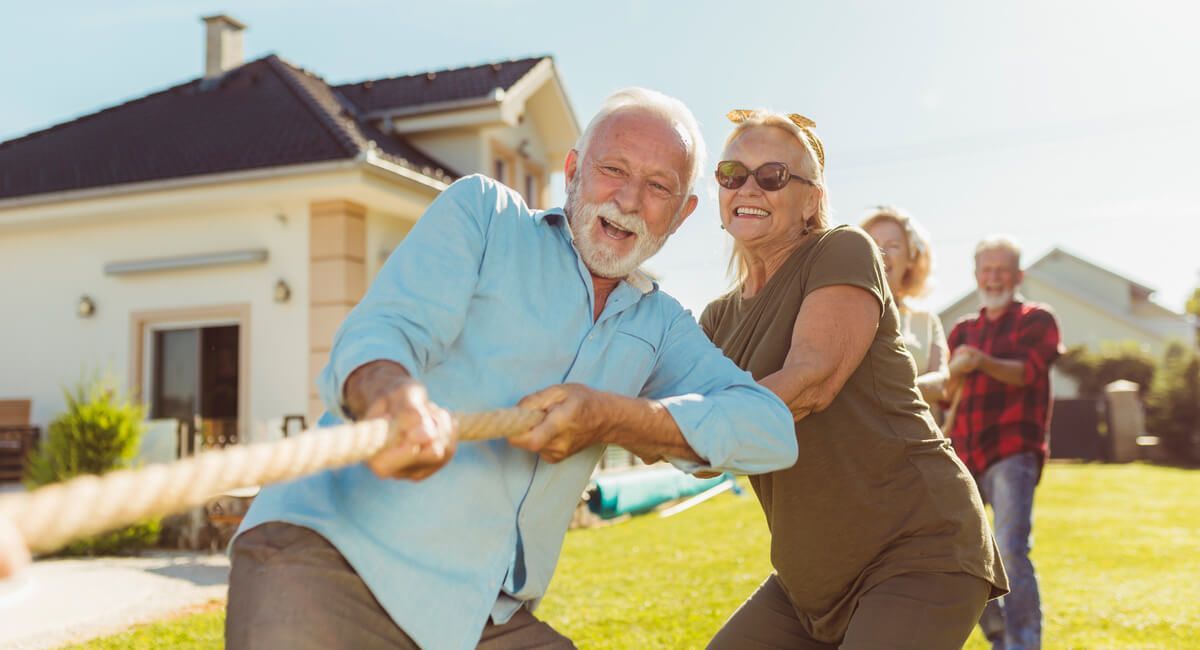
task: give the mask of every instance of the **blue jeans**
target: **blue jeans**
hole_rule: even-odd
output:
[[[980,626],[995,650],[1038,650],[1041,646],[1042,613],[1036,573],[1029,556],[1032,543],[1032,517],[1034,492],[1040,471],[1038,456],[1031,451],[1004,458],[990,467],[976,479],[984,501],[991,504],[995,519],[995,536],[1010,585],[1010,592],[1000,599],[989,602],[980,618]]]

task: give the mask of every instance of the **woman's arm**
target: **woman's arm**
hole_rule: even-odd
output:
[[[776,394],[791,410],[795,420],[827,408],[865,357],[878,327],[881,309],[879,300],[869,291],[852,285],[831,285],[814,290],[805,298],[794,325],[791,345],[783,367],[778,371],[760,380],[761,384]]]
[[[937,315],[931,313],[927,315],[930,320],[930,335],[928,345],[930,351],[928,365],[924,373],[917,377],[917,386],[926,402],[932,405],[946,398],[946,385],[950,377],[948,362],[949,357],[946,337]]]

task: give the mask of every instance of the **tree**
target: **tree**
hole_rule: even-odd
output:
[[[1175,342],[1168,347],[1147,400],[1147,427],[1150,432],[1160,437],[1167,448],[1177,458],[1196,461],[1197,439],[1200,429],[1200,353],[1181,342]]]
[[[1073,346],[1056,362],[1055,368],[1076,381],[1080,397],[1100,397],[1109,383],[1123,379],[1139,384],[1139,395],[1144,396],[1149,391],[1155,375],[1156,360],[1136,341],[1102,342],[1099,352],[1092,353],[1085,344]]]

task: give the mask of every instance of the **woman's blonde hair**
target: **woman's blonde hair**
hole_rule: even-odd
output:
[[[816,213],[808,219],[808,230],[818,232],[828,229],[831,215],[829,195],[824,182],[824,147],[814,130],[815,124],[800,116],[793,116],[764,109],[730,111],[729,116],[735,123],[735,127],[726,140],[723,148],[727,149],[743,132],[756,127],[772,127],[781,129],[795,136],[796,143],[804,152],[802,169],[796,170],[794,175],[807,179],[821,192]],[[735,286],[741,285],[749,274],[749,267],[743,246],[735,239],[728,269]]]
[[[905,236],[909,258],[909,265],[901,282],[901,286],[895,291],[897,299],[921,297],[928,292],[928,280],[932,267],[932,253],[929,239],[921,225],[905,211],[893,206],[878,206],[868,213],[867,217],[862,221],[860,227],[865,230],[880,222],[891,222],[899,226]]]

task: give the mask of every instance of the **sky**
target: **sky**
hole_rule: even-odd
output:
[[[766,107],[815,119],[827,153],[827,181],[836,223],[858,223],[870,206],[886,203],[907,208],[932,235],[936,271],[927,306],[940,310],[974,288],[972,248],[985,235],[1006,232],[1022,243],[1027,264],[1057,246],[1158,290],[1155,299],[1178,312],[1200,279],[1200,160],[1200,37],[1200,2],[1021,1],[1003,3],[854,1],[753,3],[610,0],[600,4],[525,0],[410,2],[279,0],[214,3],[189,0],[27,3],[0,2],[0,140],[8,139],[194,78],[203,72],[203,15],[225,12],[247,24],[246,60],[273,52],[336,83],[546,54],[552,54],[580,122],[586,123],[607,94],[624,86],[641,85],[679,97],[696,113],[715,162],[730,126],[723,115],[732,108]],[[718,227],[715,183],[705,176],[699,209],[648,265],[669,292],[695,312],[727,289],[728,237]]]

